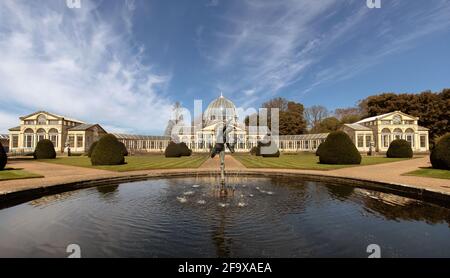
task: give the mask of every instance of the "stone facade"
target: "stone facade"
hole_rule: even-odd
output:
[[[203,115],[201,123],[194,126],[177,126],[173,128],[170,136],[148,136],[121,134],[114,134],[119,140],[123,142],[131,153],[154,152],[162,153],[172,139],[186,143],[194,152],[209,152],[215,143],[224,121],[233,126],[233,131],[229,134],[236,142],[235,148],[236,152],[247,152],[266,136],[270,132],[264,127],[250,127],[238,122],[235,105],[229,100],[221,96],[210,104]],[[69,148],[74,153],[85,153],[94,142],[107,132],[98,124],[87,124],[83,122],[43,111],[40,111],[20,118],[20,126],[10,129],[9,139],[9,152],[21,154],[33,152],[37,142],[43,139],[48,139],[52,141],[57,152],[67,152]],[[428,152],[429,148],[428,130],[418,125],[418,118],[397,111],[383,115],[362,120],[356,123],[344,125],[343,131],[347,133],[361,153],[371,152],[385,153],[388,149],[390,143],[396,139],[404,139],[410,142],[415,153]],[[284,152],[314,152],[327,137],[328,133],[314,134],[279,136],[277,142],[280,150]]]

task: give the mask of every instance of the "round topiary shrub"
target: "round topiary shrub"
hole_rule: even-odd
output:
[[[123,155],[126,156],[130,155],[129,154],[128,150],[123,142],[119,142],[121,146]]]
[[[50,140],[46,139],[45,139],[38,142],[33,155],[34,159],[55,159],[56,157],[56,152],[53,144]]]
[[[278,157],[280,156],[280,152],[277,146],[273,145],[273,147],[270,142],[268,143],[264,143],[260,142],[258,149],[258,155],[259,155],[265,158],[272,157]],[[262,147],[267,148],[263,151],[266,153],[262,153],[261,150]]]
[[[319,159],[321,164],[346,165],[355,164],[360,164],[362,158],[356,147],[350,138],[346,133],[341,131],[340,131],[330,133],[320,150],[319,155]]]
[[[324,144],[325,143],[321,143],[318,147],[316,151],[316,156],[320,156],[320,154],[322,147]]]
[[[411,147],[410,143],[405,140],[399,139],[392,141],[387,152],[386,156],[389,158],[412,158],[413,156],[413,151]]]
[[[250,155],[256,156],[258,152],[258,147],[254,146],[256,147],[252,147],[250,151]]]
[[[178,146],[181,156],[191,156],[192,154],[192,150],[190,150],[186,144],[187,143],[182,142],[178,144]]]
[[[174,142],[170,141],[165,151],[165,157],[169,158],[170,157],[181,157],[181,154],[179,145]]]
[[[120,143],[115,136],[111,134],[107,134],[100,139],[94,149],[91,155],[91,162],[93,166],[100,165],[120,165],[125,163],[125,159],[123,153],[123,149]]]
[[[7,163],[7,155],[1,143],[0,144],[0,171],[4,169]]]
[[[450,133],[448,133],[439,140],[436,144],[434,148],[431,153],[430,158],[433,168],[438,169],[446,170],[450,170]]]
[[[88,150],[87,156],[90,157],[91,157],[94,150],[98,142],[99,141],[96,141],[92,143]]]

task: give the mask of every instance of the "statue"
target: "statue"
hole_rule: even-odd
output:
[[[220,160],[221,182],[222,187],[221,190],[221,195],[226,195],[225,180],[225,152],[227,147],[231,153],[235,152],[233,140],[230,140],[230,133],[234,130],[234,126],[232,125],[231,120],[227,123],[223,122],[222,126],[217,127],[217,140],[215,145],[211,153],[211,158],[214,158],[218,153],[220,156]]]
[[[230,137],[230,133],[234,130],[234,128],[230,120],[227,124],[223,124],[222,128],[218,127],[217,139],[222,138],[222,140],[217,140],[213,149],[212,150],[211,154],[211,158],[214,158],[217,154],[221,154],[221,152],[225,152],[225,148],[229,149],[231,153],[235,153],[235,149],[234,148],[235,144],[232,141]]]

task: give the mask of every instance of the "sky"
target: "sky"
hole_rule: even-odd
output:
[[[222,93],[242,109],[258,108],[264,102],[274,97],[282,97],[302,103],[306,106],[322,105],[330,109],[353,106],[367,96],[384,92],[413,93],[427,90],[438,91],[450,87],[450,0],[381,0],[381,8],[370,9],[365,0],[189,0],[80,0],[81,7],[69,8],[66,0],[0,0],[0,133],[7,133],[8,129],[19,124],[18,117],[42,110],[102,125],[107,131],[138,134],[162,134],[170,117],[172,104],[178,101],[189,110],[193,110],[195,98],[203,101],[203,108]]]

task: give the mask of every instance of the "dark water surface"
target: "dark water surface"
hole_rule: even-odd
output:
[[[229,179],[229,184],[235,186],[234,197],[218,198],[214,191],[217,180],[210,178],[181,178],[153,180],[87,189],[50,196],[0,211],[0,257],[67,257],[66,249],[69,244],[79,244],[82,257],[368,257],[367,246],[371,244],[379,244],[382,257],[450,257],[450,210],[433,204],[389,194],[346,186],[304,181],[294,178],[255,178],[238,177]]]

